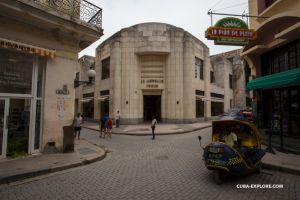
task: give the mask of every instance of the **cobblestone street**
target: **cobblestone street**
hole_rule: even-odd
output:
[[[25,199],[99,199],[126,199],[130,200],[155,199],[176,199],[180,200],[203,199],[245,199],[249,200],[256,199],[300,199],[300,176],[272,171],[264,171],[260,174],[252,174],[246,177],[229,179],[221,185],[216,185],[212,178],[212,173],[206,169],[202,160],[202,151],[199,145],[197,135],[203,136],[203,144],[206,144],[210,138],[210,134],[211,128],[202,130],[191,133],[178,135],[159,136],[153,141],[150,136],[129,136],[113,135],[111,139],[105,139],[99,138],[98,132],[84,129],[81,137],[91,142],[95,143],[110,151],[104,160],[85,166],[71,169],[48,175],[0,186],[0,199],[6,200]],[[284,189],[237,189],[236,184],[283,184]]]

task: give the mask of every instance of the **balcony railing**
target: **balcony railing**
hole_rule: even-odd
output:
[[[72,17],[72,18],[76,18],[96,26],[99,28],[102,28],[102,9],[99,7],[85,0],[34,0],[36,3],[46,8],[56,10],[57,12],[66,14]]]

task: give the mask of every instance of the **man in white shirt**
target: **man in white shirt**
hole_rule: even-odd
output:
[[[74,138],[76,138],[78,132],[78,140],[80,140],[80,134],[82,121],[82,117],[81,117],[80,113],[77,113],[77,115],[74,119],[74,123],[73,121],[74,127]]]
[[[118,110],[115,116],[116,124],[116,128],[119,128],[120,122],[120,111]]]
[[[225,142],[225,144],[226,144],[231,147],[232,147],[232,148],[237,146],[237,136],[234,132],[234,128],[233,130],[232,128],[230,132],[227,132],[227,133],[223,138]]]

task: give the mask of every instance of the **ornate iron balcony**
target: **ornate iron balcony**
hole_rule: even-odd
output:
[[[46,8],[54,9],[58,12],[66,14],[72,17],[72,18],[76,18],[96,26],[99,28],[102,28],[102,9],[99,7],[85,0],[34,0],[36,3],[41,5]]]

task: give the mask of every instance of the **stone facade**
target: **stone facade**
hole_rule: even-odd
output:
[[[241,50],[239,49],[211,56],[212,69],[210,70],[213,72],[215,81],[211,84],[224,88],[225,102],[224,109],[226,112],[233,108],[242,109],[247,109],[251,108],[251,104],[249,105],[246,104],[247,98],[249,98],[249,94],[246,91],[246,72],[243,60],[240,55]],[[233,84],[230,86],[230,77]]]
[[[215,85],[211,90],[210,77],[210,69],[211,67],[208,47],[202,42],[191,34],[180,28],[171,25],[160,23],[143,23],[127,28],[125,28],[115,34],[98,46],[96,50],[95,67],[96,74],[94,90],[94,119],[99,120],[101,115],[108,114],[113,117],[117,110],[120,110],[123,124],[134,123],[140,123],[144,121],[150,120],[153,114],[161,121],[175,123],[192,122],[209,119],[211,118],[211,92],[220,94],[224,96],[224,89]],[[109,97],[108,109],[109,113],[103,113],[104,103]],[[224,102],[224,98],[221,97],[217,100]],[[108,62],[108,70],[106,67]]]
[[[11,101],[15,98],[25,98],[32,103],[26,110],[20,110],[20,112],[30,112],[29,128],[29,132],[24,134],[28,139],[28,150],[26,153],[42,152],[48,144],[54,145],[59,151],[63,150],[64,133],[63,126],[71,125],[74,117],[74,102],[75,92],[73,83],[78,62],[78,52],[88,45],[100,38],[103,35],[102,28],[83,21],[77,16],[72,17],[55,9],[45,1],[11,1],[5,0],[0,2],[0,36],[1,44],[0,49],[4,52],[9,52],[10,55],[17,55],[22,54],[31,56],[34,64],[30,66],[35,70],[38,66],[41,73],[39,76],[44,78],[39,82],[32,83],[32,92],[25,95],[16,93],[6,94],[0,93],[0,97]],[[35,93],[35,84],[41,84],[42,90],[42,95],[38,97]],[[41,114],[40,118],[36,116],[36,103],[41,100]],[[2,56],[0,66],[3,71],[7,62]],[[20,71],[14,71],[15,76],[20,76]],[[38,76],[32,73],[33,80]],[[44,63],[36,62],[43,59]]]

